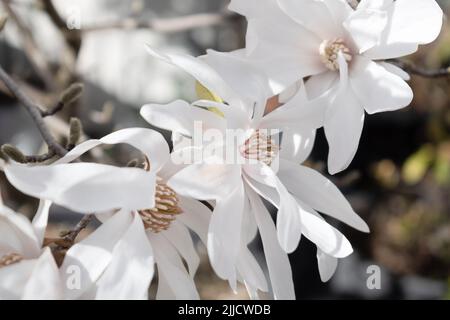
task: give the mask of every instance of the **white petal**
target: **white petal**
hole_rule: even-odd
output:
[[[225,121],[215,113],[201,108],[189,105],[187,102],[181,100],[177,100],[166,105],[152,104],[148,104],[143,106],[140,111],[141,116],[149,123],[154,126],[174,132],[177,132],[187,136],[194,136],[194,127],[195,121],[202,123],[202,128],[205,130],[209,128],[215,128],[221,130],[223,130],[225,126]]]
[[[259,125],[259,128],[270,129],[278,129],[282,131],[287,128],[298,128],[300,123],[305,123],[311,128],[318,128],[322,126],[324,114],[329,98],[327,94],[311,100],[307,101],[304,100],[304,93],[300,91],[286,103],[279,107],[265,116],[264,116]]]
[[[357,99],[351,89],[348,88],[339,92],[332,105],[328,110],[325,116],[324,128],[326,137],[329,145],[328,166],[328,170],[332,175],[347,168],[351,162],[357,150],[363,127],[364,121],[364,110],[361,104]]]
[[[148,291],[154,272],[154,261],[152,249],[149,242],[141,219],[138,214],[134,214],[134,218],[129,227],[117,243],[112,253],[112,259],[104,273],[98,281],[97,299],[147,299]]]
[[[307,167],[298,165],[287,161],[282,161],[280,167],[278,174],[280,178],[287,188],[291,192],[299,199],[314,209],[322,213],[326,214],[347,224],[358,230],[365,232],[369,231],[367,224],[354,212],[349,203],[335,185],[329,180],[316,171]]]
[[[7,207],[3,206],[0,206],[0,256],[14,253],[19,254],[28,259],[36,258],[40,255],[41,249],[40,242],[29,220],[24,216],[13,211]]]
[[[244,188],[241,180],[234,190],[225,198],[218,199],[211,218],[208,234],[208,240],[207,245],[209,257],[213,268],[218,276],[229,281],[234,290],[236,287],[236,265],[241,245],[241,229],[242,217],[244,206]]]
[[[280,157],[297,163],[303,163],[309,156],[313,148],[316,134],[316,129],[311,129],[306,126],[299,128],[292,128],[284,130],[282,135],[282,139],[280,147]]]
[[[320,277],[322,282],[326,282],[332,277],[335,272],[337,268],[338,263],[338,259],[324,253],[318,248],[317,251],[317,255],[318,265]]]
[[[362,53],[373,47],[379,43],[383,31],[388,21],[388,17],[386,13],[382,11],[370,9],[364,10],[357,10],[344,22],[344,26],[351,36],[359,51],[359,53]]]
[[[277,177],[270,168],[264,165],[251,165],[245,166],[245,171],[250,177],[259,182],[277,190],[280,199],[279,204],[277,218],[277,234],[282,248],[289,253],[295,250],[301,238],[301,223],[298,205],[296,201]]]
[[[330,39],[340,37],[342,34],[338,23],[335,22],[334,18],[325,2],[312,0],[277,0],[279,5],[286,15],[290,17],[295,21],[302,25],[323,39]]]
[[[96,211],[104,211],[117,208],[140,209],[154,207],[155,174],[139,168],[121,168],[107,165],[88,163],[71,163],[46,166],[29,167],[22,165],[11,164],[5,168],[5,172],[11,184],[24,193],[37,198],[49,200],[75,211],[89,213]],[[147,190],[148,196],[142,197],[143,190]]]
[[[45,234],[45,231],[47,227],[49,211],[52,204],[51,201],[44,200],[40,200],[39,206],[37,211],[32,221],[32,225],[36,235],[39,244],[42,246]]]
[[[258,232],[256,222],[254,217],[252,213],[251,212],[251,206],[248,197],[245,197],[244,202],[244,206],[242,220],[242,242],[246,245],[252,242],[255,238]]]
[[[192,300],[199,299],[199,298],[195,284],[192,278],[187,271],[177,251],[165,238],[160,235],[147,232],[147,234],[152,244],[156,260],[158,271],[158,275],[163,277],[165,279],[166,283],[174,295],[173,299]],[[164,297],[166,295],[160,295],[160,297]]]
[[[261,236],[262,242],[270,277],[273,292],[276,299],[285,300],[291,300],[295,299],[295,294],[292,276],[292,272],[287,254],[281,248],[276,235],[276,229],[269,213],[259,197],[255,192],[248,188],[247,192],[251,202],[252,208],[259,230]]]
[[[246,60],[244,55],[237,53],[224,53],[211,50],[207,50],[207,54],[201,57],[204,61],[220,74],[223,79],[227,82],[240,97],[245,100],[245,106],[250,115],[253,113],[253,106],[255,103],[265,105],[267,98],[271,95],[271,91],[268,80],[266,75],[257,68],[254,67],[250,62]]]
[[[183,211],[183,213],[176,218],[197,234],[206,247],[207,241],[207,234],[210,220],[211,216],[211,210],[202,203],[196,200],[195,200],[181,196],[179,196],[179,204]]]
[[[443,13],[437,2],[434,0],[396,0],[393,5],[393,12],[389,29],[388,43],[400,42],[403,43],[408,43],[427,44],[435,40],[441,31],[443,20]]]
[[[144,153],[151,162],[151,171],[155,172],[169,159],[169,148],[163,136],[158,132],[154,130],[143,128],[128,128],[126,129],[118,130],[98,140],[95,139],[89,140],[78,145],[73,149],[64,157],[58,160],[55,164],[66,163],[72,161],[91,149],[102,144],[109,144],[107,145],[124,143],[132,146]]]
[[[407,72],[393,64],[385,62],[378,62],[378,64],[387,70],[387,71],[396,75],[402,79],[406,81],[409,81],[411,78],[409,74]]]
[[[334,257],[341,258],[348,256],[353,252],[352,246],[345,236],[335,228],[329,224],[318,214],[311,208],[304,203],[299,199],[297,199],[301,210],[300,210],[302,225],[302,234],[315,244],[319,248],[324,252]]]
[[[316,98],[320,96],[329,90],[337,81],[339,76],[337,72],[327,71],[322,73],[312,76],[306,81],[305,85],[307,94],[310,99]]]
[[[182,54],[170,53],[164,53],[148,46],[147,45],[147,50],[151,55],[168,63],[178,67],[188,73],[201,83],[203,86],[229,103],[233,105],[241,103],[240,99],[232,89],[216,71],[203,61],[197,58]]]
[[[37,259],[31,259],[29,260],[23,260],[17,263],[7,266],[0,268],[0,300],[18,300],[22,298],[23,291],[33,271],[34,266],[36,265]]]
[[[389,18],[388,26],[384,30],[380,43],[376,46],[365,53],[366,56],[374,60],[388,59],[401,57],[416,52],[419,44],[427,44],[435,40],[439,34],[442,27],[443,19],[443,12],[435,0],[399,0],[394,2],[389,6],[384,9],[388,12]]]
[[[191,276],[194,277],[200,263],[200,259],[198,255],[194,246],[193,240],[190,234],[188,229],[181,223],[177,221],[173,221],[167,230],[161,233],[177,250],[186,262]],[[183,213],[180,215],[184,215],[184,211]]]
[[[405,107],[410,104],[413,98],[413,92],[406,82],[398,76],[388,71],[383,67],[376,63],[364,57],[360,56],[354,59],[351,71],[350,78],[351,86],[355,94],[362,105],[369,114],[387,111],[393,111]]]
[[[62,284],[60,280],[59,271],[50,249],[47,246],[40,257],[36,261],[29,279],[22,294],[22,299],[30,300],[47,300],[62,299]]]
[[[268,287],[266,279],[263,271],[253,255],[247,247],[243,246],[239,255],[237,266],[237,269],[244,282],[251,287],[266,292],[268,291]]]
[[[114,247],[129,227],[132,221],[132,216],[130,212],[126,211],[121,211],[114,215],[86,238],[73,246],[68,250],[60,270],[61,276],[63,280],[65,292],[64,295],[66,299],[75,299],[79,297],[93,286],[106,269],[112,259]],[[73,281],[73,276],[79,274],[80,285],[79,288],[67,285]]]
[[[241,179],[240,176],[240,165],[207,164],[193,164],[181,170],[169,179],[168,185],[178,193],[185,196],[201,200],[211,200],[228,196],[236,187]]]

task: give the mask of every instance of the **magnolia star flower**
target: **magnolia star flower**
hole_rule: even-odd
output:
[[[246,16],[248,20],[247,42],[245,55],[270,77],[273,91],[277,93],[289,87],[303,77],[311,76],[306,84],[309,99],[325,93],[330,88],[335,89],[330,94],[329,105],[324,114],[323,124],[330,149],[328,160],[328,171],[333,174],[343,170],[349,165],[357,150],[363,126],[365,111],[369,114],[400,109],[410,104],[413,97],[412,91],[405,81],[410,79],[408,73],[385,60],[400,57],[416,52],[419,45],[427,44],[435,40],[439,34],[442,26],[442,11],[435,0],[362,0],[357,4],[343,0],[231,0],[230,9]]]
[[[1,194],[0,196],[0,300],[11,299],[58,299],[61,295],[61,282],[58,268],[49,248],[42,248],[50,203],[42,200],[38,209],[32,222],[22,215],[13,211],[2,203]]]
[[[78,145],[65,156],[52,165],[31,167],[15,164],[5,165],[6,176],[13,185],[26,194],[42,199],[50,199],[55,203],[79,212],[98,212],[97,217],[105,223],[88,237],[68,251],[61,269],[66,271],[73,266],[81,267],[81,284],[78,290],[64,289],[66,298],[94,297],[98,299],[142,299],[147,297],[148,288],[153,276],[155,263],[158,269],[158,299],[198,299],[198,294],[193,280],[199,261],[189,230],[194,231],[204,242],[211,214],[209,209],[200,202],[178,194],[177,190],[168,186],[165,182],[178,170],[169,161],[169,148],[161,134],[153,130],[140,128],[130,128],[117,131],[98,140],[89,140]],[[122,143],[128,144],[141,151],[145,156],[144,168],[124,168],[92,163],[69,163],[94,147],[104,144],[111,145]],[[248,250],[242,250],[239,256],[240,266],[239,273],[253,297],[258,290],[268,291],[263,273],[253,256]],[[107,210],[121,209],[111,216]],[[65,282],[70,274],[63,272]],[[188,270],[184,267],[183,258],[187,265]]]
[[[173,131],[174,136],[180,134],[185,137],[180,147],[175,144],[180,156],[190,155],[192,151],[201,150],[203,154],[175,174],[167,183],[181,194],[198,199],[216,201],[208,232],[208,251],[211,262],[217,274],[234,286],[238,253],[244,236],[248,244],[248,233],[243,232],[243,219],[248,223],[256,224],[261,236],[275,298],[286,299],[294,298],[292,274],[286,252],[292,252],[297,246],[302,233],[319,247],[320,271],[331,270],[322,276],[325,281],[334,271],[334,259],[348,256],[352,251],[351,245],[343,235],[319,216],[315,209],[338,219],[362,231],[369,231],[367,226],[332,183],[313,170],[296,164],[303,161],[310,152],[315,130],[320,119],[322,100],[306,101],[300,93],[283,106],[264,117],[264,111],[270,90],[265,77],[245,63],[231,55],[210,51],[207,56],[197,59],[182,54],[164,54],[149,48],[151,54],[190,73],[208,93],[210,100],[199,100],[190,104],[183,101],[176,101],[167,105],[144,105],[140,113],[151,125]],[[268,200],[278,207],[277,229],[258,195]],[[286,134],[280,145],[276,141],[276,136],[265,129],[278,129]],[[235,136],[235,140],[213,139],[212,133],[225,135],[231,131]],[[304,123],[302,135],[297,133]],[[191,145],[186,147],[186,139],[191,141]],[[231,153],[234,161],[227,161]],[[201,121],[201,126],[196,125],[196,121]],[[195,139],[199,135],[207,138]]]

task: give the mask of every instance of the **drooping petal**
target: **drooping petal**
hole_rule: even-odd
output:
[[[128,228],[115,246],[112,253],[112,258],[106,270],[96,284],[98,288],[96,296],[97,299],[147,299],[149,286],[154,274],[154,259],[152,249],[147,237],[145,231],[142,221],[138,214],[134,214],[133,220]]]
[[[302,234],[315,244],[319,248],[328,255],[339,258],[343,258],[351,254],[353,251],[351,244],[343,234],[331,225],[327,223],[324,219],[311,208],[304,203],[304,202],[297,198],[297,200],[301,209],[300,211],[302,224]]]
[[[332,175],[346,169],[353,159],[358,147],[364,123],[364,110],[360,103],[357,99],[351,88],[347,87],[347,89],[339,92],[334,100],[332,106],[326,111],[324,124],[325,134],[329,145],[328,166],[328,170]]]
[[[317,256],[318,266],[320,277],[322,282],[326,282],[331,279],[337,268],[338,262],[338,258],[333,257],[323,252],[318,248],[317,249]]]
[[[253,255],[250,251],[246,246],[242,246],[237,263],[237,269],[242,279],[246,285],[264,292],[268,292],[268,285],[263,271]]]
[[[395,74],[388,71],[383,67],[376,63],[362,56],[354,58],[350,75],[350,82],[354,92],[361,104],[369,114],[388,111],[393,111],[405,107],[410,104],[413,98],[413,94],[412,90],[405,81]]]
[[[241,229],[242,217],[244,206],[244,189],[242,179],[231,193],[227,197],[217,199],[216,204],[210,222],[208,233],[208,240],[207,244],[208,252],[211,264],[218,276],[229,281],[232,288],[236,290],[236,265],[241,245]]]
[[[138,168],[121,168],[108,165],[89,163],[71,163],[46,166],[29,167],[24,165],[10,164],[5,169],[6,175],[11,184],[24,193],[40,199],[46,199],[75,211],[85,213],[121,208],[136,209],[150,208],[154,206],[155,173]],[[148,196],[142,196],[142,192],[146,192]]]
[[[111,261],[113,256],[113,251],[115,246],[129,227],[132,221],[132,216],[130,212],[126,211],[120,211],[110,218],[86,238],[73,246],[68,250],[60,270],[62,280],[64,284],[64,295],[66,299],[76,299],[92,288],[103,273]],[[68,285],[69,283],[74,285]]]
[[[326,214],[347,224],[358,230],[365,232],[369,231],[367,224],[356,214],[349,203],[344,196],[332,182],[313,169],[286,161],[280,162],[280,168],[278,175],[285,186],[299,199],[314,209],[322,213]]]
[[[277,231],[268,211],[257,194],[248,187],[247,192],[250,199],[252,207],[252,211],[255,217],[261,237],[264,251],[268,268],[273,292],[276,299],[287,300],[291,300],[295,299],[295,294],[292,276],[292,272],[287,254],[283,250],[280,246],[276,234]]]
[[[190,275],[194,277],[200,263],[200,259],[198,255],[194,246],[193,240],[190,234],[188,229],[181,223],[174,221],[169,228],[161,234],[176,248],[178,252],[181,256],[186,261]],[[184,213],[180,214],[183,215]],[[193,213],[196,214],[196,212]]]
[[[45,247],[40,257],[36,259],[35,264],[28,280],[23,290],[22,299],[29,300],[49,300],[62,299],[62,285],[59,274],[58,268],[49,247]]]
[[[295,250],[297,247],[301,237],[301,223],[298,205],[296,201],[278,178],[270,168],[264,165],[246,165],[244,170],[246,174],[258,182],[266,185],[276,190],[280,198],[277,219],[277,234],[282,248],[289,253]]]
[[[193,280],[187,271],[176,249],[161,235],[152,233],[147,230],[147,236],[148,236],[153,248],[157,265],[159,277],[163,277],[165,284],[169,287],[173,294],[173,299],[190,300],[194,300],[199,299],[198,293]],[[167,297],[167,292],[170,291],[166,289],[164,295],[160,294],[159,298]]]

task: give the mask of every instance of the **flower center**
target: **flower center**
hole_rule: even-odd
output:
[[[7,254],[1,257],[0,260],[0,268],[14,264],[20,262],[23,258],[22,256],[16,253],[10,253],[12,254]]]
[[[181,209],[178,205],[178,199],[176,193],[164,183],[163,183],[161,178],[157,177],[157,181],[155,197],[155,207],[150,209],[140,210],[139,213],[144,223],[145,228],[153,232],[157,233],[161,231],[169,229],[171,223],[175,220],[176,216],[182,213]]]
[[[335,71],[339,70],[339,65],[338,56],[339,52],[341,52],[346,61],[349,62],[352,60],[351,50],[346,46],[345,42],[341,39],[337,39],[335,40],[326,40],[322,42],[319,48],[319,51],[322,61],[329,70]]]
[[[245,142],[240,149],[242,156],[248,159],[254,159],[262,162],[269,166],[277,155],[279,150],[278,145],[270,137],[263,133],[258,130],[256,130]]]

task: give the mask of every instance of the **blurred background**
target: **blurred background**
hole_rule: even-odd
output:
[[[209,47],[223,52],[243,48],[246,23],[242,18],[226,11],[228,0],[95,0],[0,0],[0,14],[9,14],[8,22],[0,36],[0,63],[33,99],[43,106],[53,106],[58,100],[59,94],[73,82],[80,81],[86,87],[80,100],[47,120],[53,132],[62,140],[68,133],[67,121],[72,115],[82,119],[85,135],[94,139],[121,128],[133,126],[149,127],[138,115],[141,104],[152,102],[164,103],[180,98],[192,101],[195,96],[193,79],[179,70],[151,58],[144,49],[145,43],[163,49],[200,55]],[[290,255],[298,299],[450,299],[450,78],[428,79],[413,76],[411,82],[415,95],[412,105],[404,110],[367,117],[358,153],[349,169],[332,179],[346,195],[354,208],[370,225],[371,234],[362,234],[342,225],[338,226],[354,245],[355,253],[341,262],[335,275],[326,285],[320,281],[317,268],[315,247],[304,238],[296,252]],[[26,112],[0,83],[0,144],[9,143],[15,145],[25,154],[37,154],[44,151],[39,133]],[[218,279],[211,270],[204,247],[199,244],[203,262],[196,278],[201,297],[207,299],[248,299],[245,289],[240,287],[237,295],[233,294],[225,281]],[[432,69],[450,66],[450,24],[447,19],[439,40],[406,59],[417,65]],[[37,205],[36,200],[23,195],[12,187],[0,171],[0,186],[4,200],[9,206],[31,217]],[[55,206],[51,215],[50,236],[70,228],[80,219],[80,215]],[[328,147],[321,129],[309,165],[323,171]],[[381,273],[381,288],[372,290],[366,286],[368,266],[379,266]],[[120,163],[130,160],[119,148],[108,153]],[[450,12],[450,0],[439,0],[447,16]],[[251,246],[261,259],[261,246],[257,238]]]

